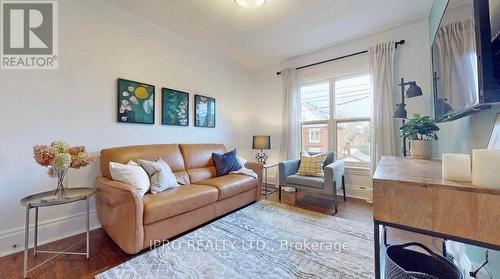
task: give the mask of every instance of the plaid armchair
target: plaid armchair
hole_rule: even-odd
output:
[[[340,160],[335,161],[335,152],[327,152],[327,156],[324,165],[324,177],[300,176],[302,175],[296,175],[300,165],[300,159],[296,159],[285,161],[279,163],[279,199],[281,202],[281,188],[284,186],[302,190],[326,195],[333,198],[335,209],[335,215],[337,212],[337,189],[343,189],[343,199],[346,200],[345,185],[345,177],[344,179],[345,170],[344,161]]]

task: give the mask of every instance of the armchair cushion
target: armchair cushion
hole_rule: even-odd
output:
[[[320,177],[305,176],[297,175],[291,175],[286,178],[286,184],[287,186],[291,186],[295,185],[309,187],[313,188],[322,189],[324,188],[324,178]]]
[[[335,152],[329,151],[325,153],[327,154],[327,155],[324,162],[324,167],[331,164],[331,163],[335,162]],[[310,151],[308,152],[304,150],[300,152],[302,153],[306,153],[310,156],[312,156],[320,154],[322,152],[312,152]]]
[[[299,169],[296,175],[310,176],[323,177],[324,175],[323,169],[325,160],[327,156],[327,154],[326,153],[322,153],[317,155],[311,156],[306,152],[302,151],[301,154],[300,164]]]

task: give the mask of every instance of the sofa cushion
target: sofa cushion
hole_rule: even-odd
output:
[[[222,176],[201,181],[198,183],[200,184],[212,186],[218,189],[219,193],[218,198],[220,200],[228,198],[249,190],[258,186],[258,180],[252,177],[244,175],[236,174],[230,174],[228,175]]]
[[[214,187],[201,185],[195,185],[189,184],[170,189],[157,194],[146,194],[143,199],[144,207],[144,224],[148,224],[190,211],[212,203],[216,202],[218,197],[218,191]]]
[[[191,183],[198,183],[199,181],[215,177],[215,167],[212,158],[212,153],[225,153],[226,151],[224,145],[220,144],[180,144],[179,148],[182,154],[185,164],[185,168],[188,174]]]
[[[286,184],[287,184],[310,187],[315,188],[321,189],[324,188],[324,178],[320,177],[305,176],[297,175],[291,175],[286,178]]]

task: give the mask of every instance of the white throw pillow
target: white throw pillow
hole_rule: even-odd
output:
[[[149,191],[150,186],[150,182],[149,177],[145,170],[138,164],[130,160],[126,165],[114,162],[110,162],[109,166],[112,179],[118,181],[131,185],[134,189],[142,195]]]
[[[178,187],[179,185],[176,178],[168,164],[160,158],[156,162],[144,160],[139,160],[139,163],[149,175],[150,181],[151,181],[151,185],[150,189],[151,193],[156,194],[171,188]]]

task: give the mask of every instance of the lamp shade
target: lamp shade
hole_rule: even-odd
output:
[[[397,119],[406,119],[407,117],[407,112],[404,104],[398,104],[397,107],[394,112],[393,117]]]
[[[421,88],[417,85],[416,86],[416,82],[411,82],[409,87],[407,91],[407,98],[411,98],[423,95]]]
[[[271,149],[271,141],[270,136],[263,136],[259,135],[261,136],[253,136],[253,141],[252,148],[255,149]]]

